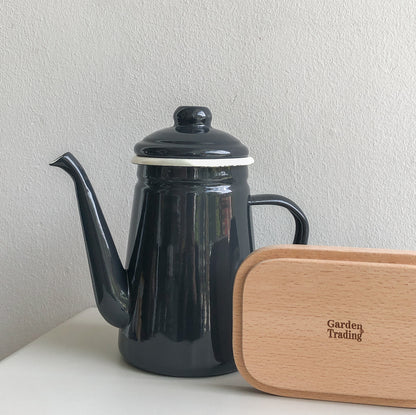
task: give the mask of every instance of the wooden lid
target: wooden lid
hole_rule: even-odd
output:
[[[234,288],[233,345],[235,360],[239,371],[252,386],[265,392],[284,396],[408,407],[416,407],[416,252],[292,245],[264,248],[256,251],[243,262],[237,274]]]

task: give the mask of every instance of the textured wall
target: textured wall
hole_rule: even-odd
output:
[[[213,125],[234,134],[248,145],[257,163],[250,168],[252,192],[278,192],[294,199],[307,211],[311,226],[311,244],[326,244],[416,249],[415,179],[416,175],[416,49],[415,3],[410,1],[382,2],[378,0],[338,2],[326,1],[282,1],[218,0],[203,2],[176,0],[152,1],[26,0],[4,0],[0,9],[0,166],[1,170],[0,241],[0,357],[5,356],[70,316],[94,303],[72,182],[64,173],[46,164],[64,151],[71,150],[83,163],[94,185],[120,253],[124,259],[136,168],[129,163],[135,142],[154,130],[170,125],[173,111],[179,105],[208,105],[213,113]],[[293,225],[287,213],[279,208],[257,208],[255,214],[257,246],[290,241]]]

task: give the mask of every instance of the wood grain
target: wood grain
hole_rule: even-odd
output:
[[[409,407],[416,407],[416,256],[414,252],[303,246],[283,246],[263,249],[255,252],[242,265],[237,274],[234,290],[234,313],[233,344],[236,363],[241,374],[255,387],[268,393],[296,397]]]

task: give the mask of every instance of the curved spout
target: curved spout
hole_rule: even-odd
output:
[[[109,323],[117,327],[122,328],[128,324],[128,295],[127,274],[122,265],[108,227],[92,186],[84,170],[78,161],[71,153],[67,152],[50,164],[52,166],[60,167],[74,179],[84,237],[93,285],[96,303],[100,312]]]

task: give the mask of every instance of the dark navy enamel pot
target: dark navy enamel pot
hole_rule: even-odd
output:
[[[306,245],[308,237],[308,222],[300,208],[291,200],[279,195],[251,195],[247,183],[248,167],[253,161],[244,145],[234,137],[211,127],[211,113],[207,107],[179,107],[174,114],[175,126],[153,133],[135,146],[138,182],[135,189],[128,248],[126,269],[122,266],[103,215],[92,187],[82,167],[72,154],[66,153],[51,164],[62,168],[72,176],[75,183],[96,300],[99,310],[107,321],[119,328],[119,348],[126,361],[143,370],[166,375],[195,377],[224,374],[236,370],[232,350],[232,296],[234,277],[240,264],[254,248],[250,209],[252,205],[271,204],[286,207],[295,219],[294,243]]]

